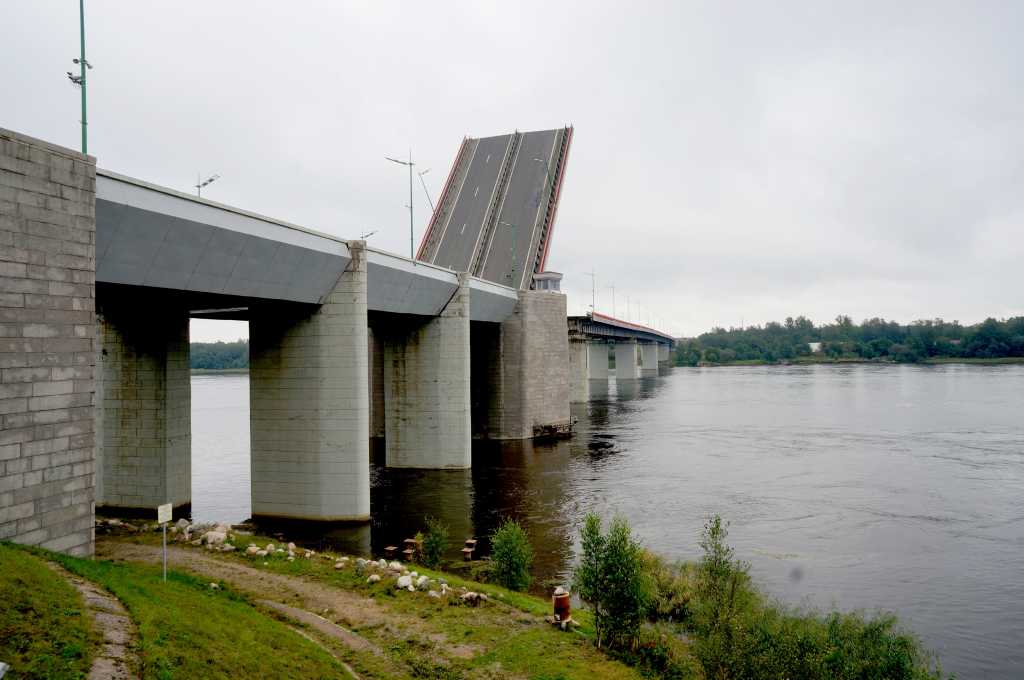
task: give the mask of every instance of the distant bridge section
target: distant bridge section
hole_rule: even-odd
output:
[[[533,286],[533,275],[544,270],[573,132],[571,127],[557,129],[464,139],[420,247],[417,259],[516,289],[529,291]]]
[[[570,401],[579,402],[588,401],[592,392],[598,393],[606,388],[607,380],[613,374],[610,365],[610,351],[615,353],[614,377],[619,385],[626,381],[658,376],[662,368],[668,366],[671,351],[676,341],[671,335],[647,326],[593,312],[583,316],[568,316],[568,327],[570,346]]]

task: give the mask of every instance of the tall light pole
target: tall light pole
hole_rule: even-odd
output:
[[[409,204],[408,204],[410,220],[410,258],[415,260],[414,249],[413,193],[413,168],[414,164],[412,159],[411,148],[409,149],[409,161],[404,161],[389,157],[384,157],[390,161],[402,165],[408,166],[409,174]]]
[[[610,288],[612,293],[613,310],[613,317],[616,317],[616,313],[615,292],[615,287],[616,286],[612,285],[607,288]]]
[[[79,65],[79,75],[75,75],[68,71],[67,75],[70,81],[81,88],[81,118],[82,154],[88,154],[87,137],[87,82],[86,71],[92,69],[92,65],[86,60],[85,51],[84,8],[84,0],[80,0],[80,55],[79,59],[73,59],[73,63]]]
[[[219,174],[214,174],[203,180],[200,174],[197,173],[197,182],[194,186],[197,190],[197,196],[201,198],[201,190],[208,185],[220,178]]]
[[[589,272],[585,272],[585,274],[591,277],[592,281],[592,313],[596,313],[596,272],[593,271]]]

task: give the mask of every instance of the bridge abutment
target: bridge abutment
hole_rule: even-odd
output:
[[[171,503],[177,514],[187,514],[191,501],[191,445],[189,311],[180,295],[118,287],[104,292],[98,316],[100,356],[97,421],[97,469],[96,488],[97,506],[123,511],[152,513],[159,504]]]
[[[383,375],[386,465],[390,467],[426,468],[469,468],[471,463],[470,346],[470,292],[468,275],[460,275],[458,289],[438,317],[418,317],[394,318],[380,333],[383,344]]]
[[[367,312],[367,268],[364,242],[350,242],[351,262],[318,308],[269,304],[252,307],[250,319],[250,412],[252,511],[254,516],[332,521],[368,521],[370,512],[369,467],[369,382]]]

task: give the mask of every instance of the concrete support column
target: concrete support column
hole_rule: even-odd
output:
[[[658,363],[658,349],[659,345],[655,343],[644,343],[639,345],[641,360],[641,377],[657,377],[659,373]]]
[[[581,339],[571,339],[569,343],[569,365],[570,401],[574,403],[588,402],[590,391],[589,360],[588,342]]]
[[[592,341],[587,343],[589,379],[594,380],[599,380],[606,381],[609,377],[609,353],[608,344],[604,342],[596,342]]]
[[[468,275],[462,274],[457,291],[439,316],[411,322],[404,318],[397,318],[389,328],[381,330],[384,348],[384,396],[386,464],[390,467],[426,468],[469,468],[471,464],[470,341],[470,292]]]
[[[640,377],[640,373],[638,361],[638,346],[636,340],[627,340],[615,342],[615,356],[616,364],[615,375],[617,380],[632,380]]]
[[[513,315],[500,325],[500,330],[491,348],[481,348],[489,352],[490,378],[486,435],[494,439],[524,439],[562,434],[571,430],[569,382],[570,359],[565,295],[547,291],[521,291]]]
[[[659,343],[657,346],[658,350],[657,354],[659,363],[667,364],[670,360],[670,349],[669,345]]]
[[[104,292],[98,317],[100,341],[100,385],[98,392],[100,407],[97,417],[97,457],[99,473],[96,480],[97,506],[152,513],[159,504],[172,503],[177,514],[187,514],[191,501],[191,463],[189,313],[182,302],[160,292],[110,288]]]
[[[369,519],[369,382],[365,242],[349,242],[352,260],[332,291],[318,308],[286,304],[253,306],[250,321],[250,386],[252,510],[254,516],[334,521],[361,521]]]
[[[384,378],[384,353],[383,344],[380,338],[374,334],[372,326],[368,327],[369,346],[369,385],[370,407],[370,438],[383,438],[385,434]]]

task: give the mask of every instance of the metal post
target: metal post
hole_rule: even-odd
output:
[[[163,566],[163,581],[167,582],[166,581],[167,571],[167,544],[166,540],[167,532],[167,527],[166,523],[163,523]]]
[[[80,68],[81,90],[81,119],[82,141],[82,153],[86,155],[88,151],[87,142],[87,106],[86,75],[87,65],[85,53],[84,7],[84,0],[80,0]]]

